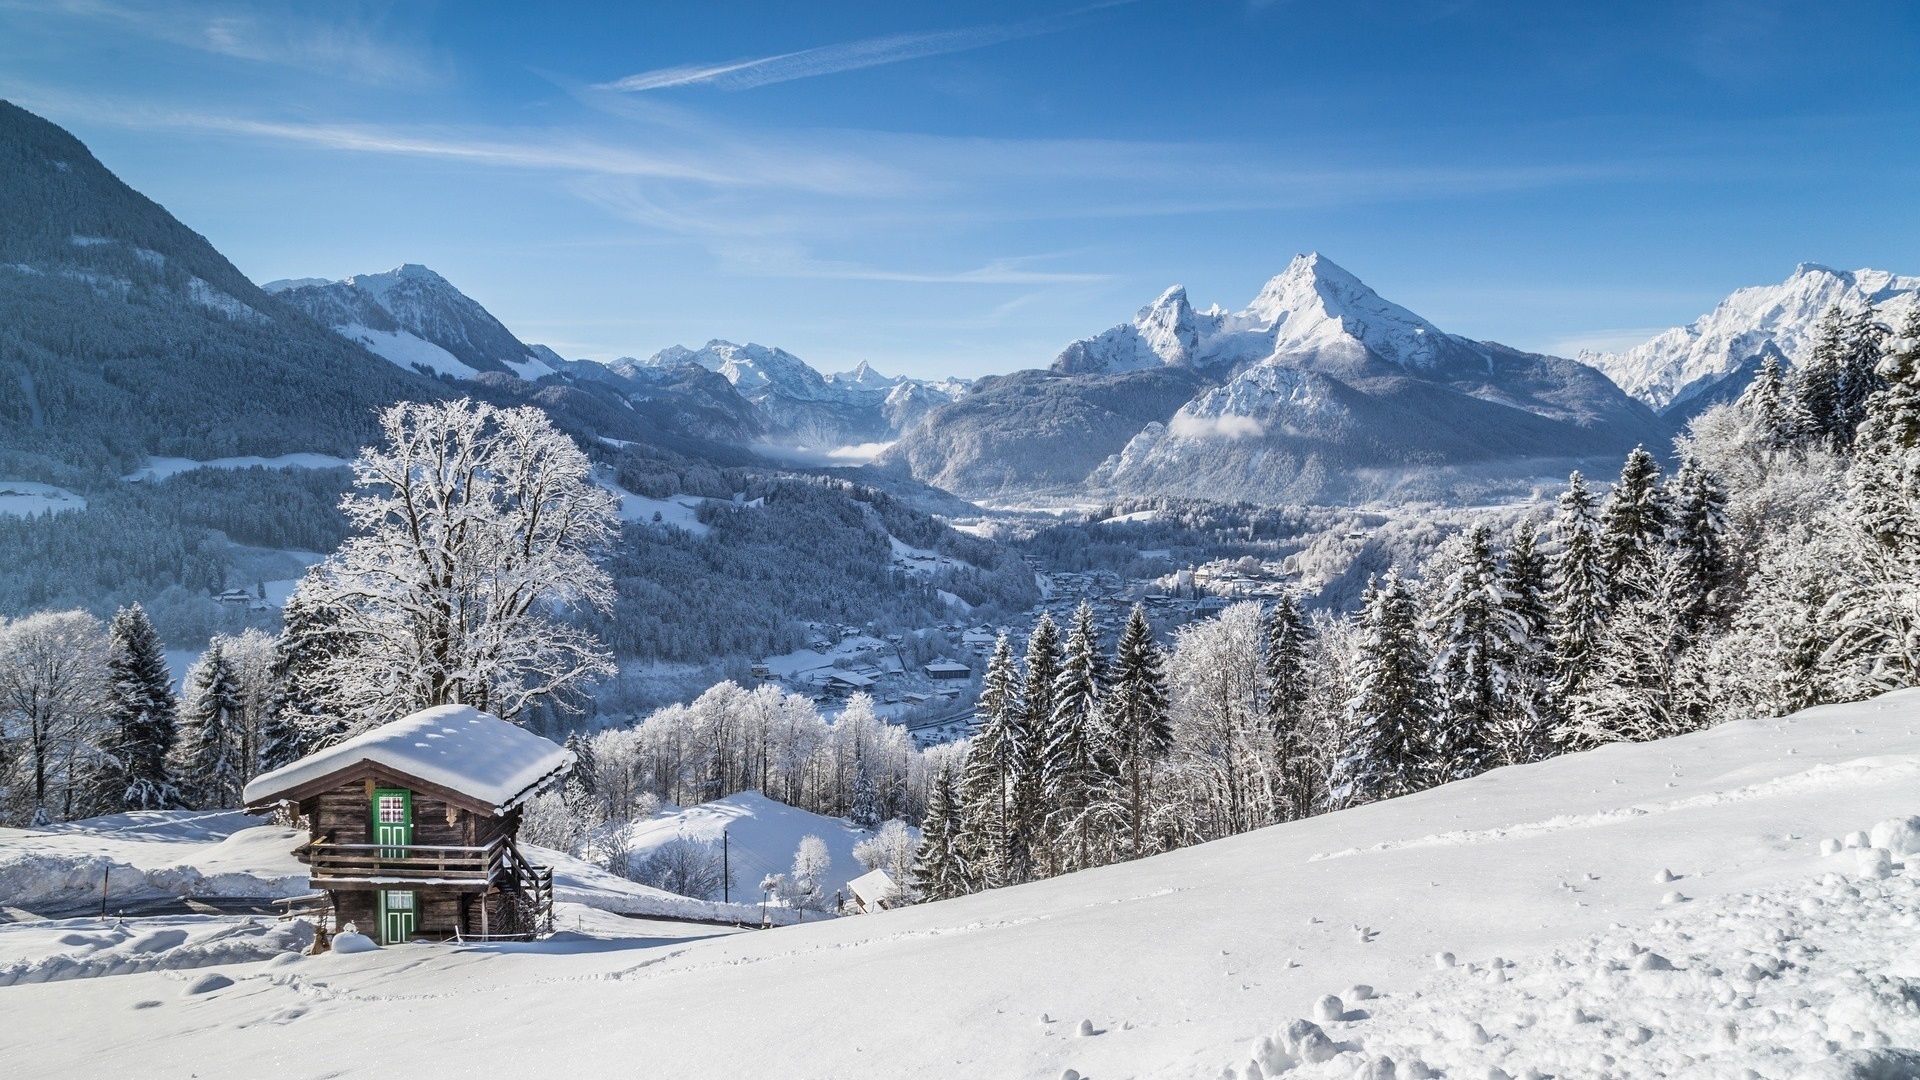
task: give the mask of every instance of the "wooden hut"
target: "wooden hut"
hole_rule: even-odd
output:
[[[468,705],[429,708],[324,749],[254,779],[244,790],[246,810],[260,814],[284,807],[305,823],[308,837],[295,854],[310,867],[310,885],[327,897],[336,929],[349,923],[385,944],[422,938],[534,936],[552,927],[552,870],[529,863],[515,842],[524,803],[573,767],[574,754],[555,743]]]

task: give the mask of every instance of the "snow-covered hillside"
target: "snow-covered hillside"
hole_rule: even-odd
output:
[[[736,901],[759,899],[759,884],[766,875],[790,872],[800,840],[808,834],[822,838],[831,860],[821,884],[829,897],[867,870],[854,858],[852,846],[870,834],[842,820],[815,814],[774,801],[757,792],[748,791],[687,808],[665,807],[650,820],[634,824],[631,835],[632,857],[637,863],[675,840],[719,846],[726,833],[734,881],[732,895]]]
[[[543,354],[521,342],[488,311],[431,269],[417,264],[406,264],[384,273],[358,275],[334,282],[311,278],[274,281],[262,286],[348,338],[401,367],[461,378],[471,377],[482,371],[505,371],[528,380],[554,373]]]
[[[205,969],[234,982],[202,992],[182,973],[159,972],[0,989],[11,1066],[28,1075],[256,1076],[271,1062],[305,1062],[336,1075],[463,1076],[506,1068],[588,1076],[626,1069],[662,1076],[1020,1077],[1417,1076],[1908,1076],[1920,1035],[1912,928],[1920,919],[1920,856],[1821,852],[1850,838],[1906,849],[1912,838],[1875,825],[1920,811],[1920,690],[1727,726],[1660,743],[1618,746],[1497,772],[1416,795],[1060,879],[894,912],[717,939],[466,948],[420,944],[355,955]]]
[[[1621,353],[1582,352],[1579,359],[1601,370],[1629,393],[1660,409],[1705,390],[1752,358],[1774,351],[1796,366],[1810,357],[1821,317],[1835,304],[1851,311],[1872,302],[1886,321],[1897,327],[1920,297],[1920,278],[1869,269],[1845,271],[1803,262],[1783,284],[1741,288],[1691,325],[1668,329],[1642,344]]]

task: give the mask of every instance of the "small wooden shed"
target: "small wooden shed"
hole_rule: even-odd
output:
[[[470,706],[452,705],[426,709],[321,750],[253,779],[244,790],[246,810],[263,814],[285,806],[304,822],[309,837],[295,852],[309,866],[311,887],[327,895],[336,928],[352,923],[384,944],[422,938],[525,938],[548,931],[552,920],[552,870],[529,863],[515,843],[523,804],[573,767],[574,754],[553,742]]]

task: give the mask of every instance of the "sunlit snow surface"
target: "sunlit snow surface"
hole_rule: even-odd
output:
[[[1505,1076],[1906,1076],[1912,1068],[1860,1060],[1920,1044],[1913,1001],[1920,881],[1897,859],[1820,847],[1920,810],[1920,691],[1739,724],[1657,744],[1615,747],[1494,773],[1436,791],[1057,880],[917,908],[715,939],[568,939],[515,949],[408,946],[287,964],[235,963],[195,971],[233,978],[233,985],[190,995],[188,973],[155,972],[0,989],[8,1067],[20,1076],[472,1075],[513,1069],[571,1076],[966,1077],[1243,1077],[1269,1071],[1310,1077],[1413,1076],[1426,1065],[1453,1078]]]

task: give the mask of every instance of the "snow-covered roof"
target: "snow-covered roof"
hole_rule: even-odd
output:
[[[847,886],[866,908],[875,908],[895,893],[895,885],[890,876],[882,869],[875,869],[847,882]]]
[[[425,709],[314,753],[253,779],[244,790],[244,803],[250,807],[267,803],[308,784],[366,761],[470,797],[503,813],[534,795],[545,781],[571,767],[575,759],[572,752],[540,736],[467,705],[447,705]]]

